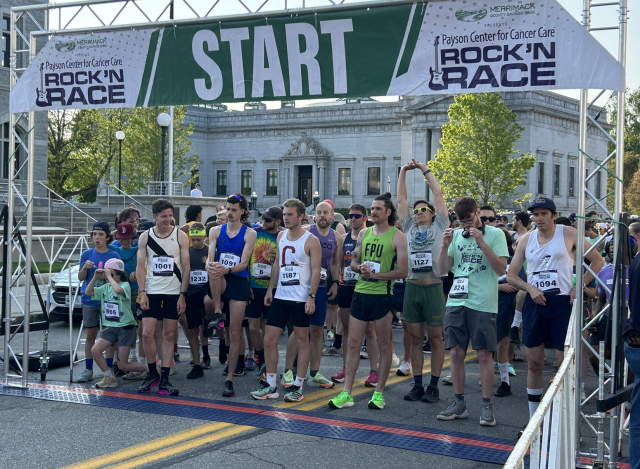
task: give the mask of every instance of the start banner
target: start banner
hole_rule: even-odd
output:
[[[587,89],[623,90],[623,67],[555,0],[490,0],[474,3],[464,0],[447,0],[431,2],[356,6],[350,10],[322,11],[252,19],[238,19],[160,28],[53,37],[37,55],[11,92],[10,105],[11,113],[37,110],[151,106],[223,102],[307,99],[368,96],[450,94],[493,91]]]

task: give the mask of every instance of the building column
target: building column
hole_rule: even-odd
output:
[[[318,192],[318,169],[317,164],[313,164],[315,165],[312,165],[312,190],[311,197],[313,197],[313,195],[317,190]]]
[[[325,192],[325,167],[323,166],[319,166],[318,190],[321,201],[329,198]]]
[[[284,189],[282,194],[281,195],[280,199],[280,203],[282,203],[289,198],[289,178],[290,168],[288,167],[284,167]],[[284,195],[284,200],[283,198]]]

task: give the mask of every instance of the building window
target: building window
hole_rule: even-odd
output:
[[[351,168],[339,168],[339,172],[338,195],[351,195]]]
[[[554,195],[559,197],[560,193],[560,165],[555,163],[554,168]]]
[[[278,169],[267,169],[267,188],[266,195],[273,196],[278,195]]]
[[[381,167],[370,167],[368,168],[367,191],[367,195],[378,195],[381,193],[380,188]]]
[[[538,191],[536,191],[540,194],[544,194],[544,172],[545,166],[544,162],[539,162],[538,165]]]
[[[241,194],[246,196],[250,196],[252,192],[252,170],[241,170]]]
[[[602,198],[601,191],[601,170],[598,170],[595,177],[596,178],[595,187],[595,193],[596,197],[598,200]]]
[[[10,21],[8,16],[2,16],[2,47],[0,59],[0,65],[3,67],[10,67]]]
[[[571,166],[569,168],[569,196],[571,197],[575,197],[575,167]]]
[[[218,170],[217,173],[216,196],[222,196],[226,197],[227,193],[227,170]]]

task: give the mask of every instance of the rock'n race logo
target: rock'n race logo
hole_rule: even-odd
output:
[[[470,9],[462,8],[455,12],[456,18],[461,21],[468,22],[474,22],[482,20],[487,14],[486,8],[482,8]]]
[[[69,52],[73,51],[76,47],[76,45],[75,41],[71,41],[67,42],[59,42],[55,43],[55,48],[60,52]]]

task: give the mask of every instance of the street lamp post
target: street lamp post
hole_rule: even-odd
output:
[[[122,172],[122,143],[125,137],[125,133],[122,131],[117,131],[115,135],[117,139],[119,142],[119,170],[118,189],[121,190]]]
[[[161,194],[165,195],[164,194],[165,167],[164,163],[165,145],[166,134],[167,128],[171,122],[171,118],[167,113],[162,113],[158,116],[157,121],[162,130],[161,157]]]
[[[254,190],[251,195],[251,202],[252,212],[255,212],[254,215],[256,218],[258,213],[257,206],[257,199],[258,197],[256,192]]]
[[[317,191],[315,191],[313,195],[314,212],[319,202],[319,192]]]

